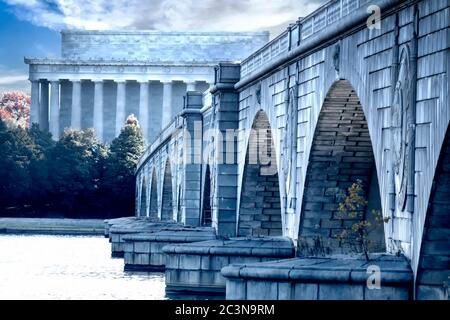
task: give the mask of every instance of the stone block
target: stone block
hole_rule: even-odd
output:
[[[204,287],[208,287],[214,284],[215,280],[215,272],[213,272],[205,270],[198,271],[199,273],[199,286]]]
[[[215,270],[219,271],[224,267],[230,264],[231,264],[230,261],[231,257],[227,256],[221,256],[213,255],[215,256],[210,256],[210,269],[208,270]]]
[[[149,255],[147,254],[134,254],[134,265],[149,265]]]
[[[163,253],[152,253],[150,256],[150,265],[155,266],[165,266],[167,258],[167,255]]]
[[[447,293],[446,290],[443,286],[436,286],[420,285],[417,287],[417,291],[416,298],[419,300],[447,300],[450,298]]]
[[[130,253],[135,251],[134,244],[135,243],[131,242],[127,241],[128,242],[125,242],[123,246],[125,254],[126,253]]]
[[[230,280],[226,280],[226,299],[229,300],[246,300],[246,281],[239,279],[234,279]]]
[[[230,256],[229,259],[229,264],[242,264],[257,263],[261,261],[262,260],[258,257],[244,256]]]
[[[318,299],[318,295],[319,285],[314,283],[308,284],[310,283],[296,283],[294,289],[294,300],[316,300]]]
[[[364,285],[353,285],[342,283],[344,284],[331,284],[319,283],[319,300],[364,300]]]
[[[183,269],[184,270],[200,270],[201,268],[201,256],[199,255],[195,255],[181,254],[179,260],[179,268]]]
[[[246,295],[248,300],[277,300],[278,296],[278,286],[277,282],[267,281],[258,281],[248,280],[247,282]]]
[[[410,300],[410,293],[408,289],[409,288],[401,287],[383,286],[382,284],[381,289],[369,289],[366,285],[364,299],[367,300]]]
[[[179,255],[175,254],[168,254],[167,253],[165,262],[166,268],[167,269],[178,269],[179,267]]]
[[[147,255],[150,251],[150,243],[148,242],[134,242],[134,251],[137,253],[147,253]]]
[[[134,262],[134,254],[129,252],[125,252],[124,255],[124,261],[125,265],[132,265]]]
[[[293,287],[291,283],[287,282],[278,282],[278,300],[292,300]]]

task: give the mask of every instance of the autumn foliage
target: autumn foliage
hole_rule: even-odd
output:
[[[31,100],[29,96],[22,92],[8,92],[0,95],[0,119],[6,122],[22,128],[27,128],[29,125],[30,103]]]

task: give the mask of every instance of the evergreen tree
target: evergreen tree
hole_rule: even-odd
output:
[[[32,124],[28,131],[28,134],[34,143],[35,147],[35,155],[30,163],[29,168],[31,183],[29,190],[29,200],[34,210],[42,211],[45,210],[44,206],[49,204],[48,194],[53,190],[49,179],[49,162],[48,160],[49,154],[56,144],[52,139],[52,135],[47,131],[40,131],[38,124]]]
[[[135,196],[135,171],[138,162],[143,153],[145,144],[142,132],[137,119],[131,114],[128,118],[118,137],[111,142],[110,151],[110,155],[107,162],[106,167],[104,188],[107,195],[110,200],[112,211],[115,216],[126,216],[134,214]]]
[[[4,208],[10,206],[24,205],[26,202],[26,198],[31,182],[29,172],[29,168],[30,162],[34,160],[38,152],[33,141],[29,136],[26,130],[20,127],[13,126],[9,126],[0,119],[0,207]]]
[[[103,147],[98,142],[92,129],[88,129],[81,131],[67,129],[56,144],[49,154],[49,179],[52,185],[53,201],[57,209],[67,212],[72,215],[89,207],[88,199],[98,190],[97,162],[100,151]]]

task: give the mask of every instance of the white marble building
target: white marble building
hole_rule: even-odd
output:
[[[221,61],[241,61],[269,41],[269,32],[247,33],[220,33],[137,31],[62,31],[61,59],[47,59],[25,58],[25,63],[29,65],[29,79],[31,83],[31,123],[38,123],[42,129],[47,129],[57,138],[64,128],[70,127],[79,129],[93,127],[101,140],[109,142],[118,135],[127,115],[134,114],[138,117],[147,142],[151,142],[156,136],[183,107],[183,97],[187,91],[206,91],[214,81],[214,67]]]

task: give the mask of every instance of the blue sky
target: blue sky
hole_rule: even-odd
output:
[[[327,0],[158,0],[0,0],[0,93],[13,90],[29,91],[28,69],[23,61],[23,57],[58,57],[60,53],[60,29],[112,30],[129,29],[184,31],[192,30],[205,31],[251,31],[268,30],[276,34],[289,23],[309,13]]]

